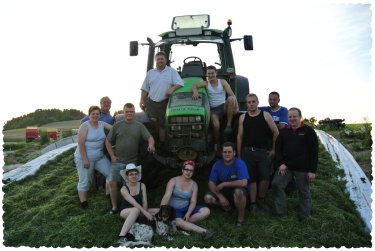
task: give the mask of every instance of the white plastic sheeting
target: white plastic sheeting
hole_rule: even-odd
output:
[[[67,145],[71,143],[77,143],[78,139],[78,136],[76,135],[72,135],[74,136],[64,138],[49,145],[43,149],[41,151],[42,154],[46,154],[45,153],[50,151],[61,147]]]
[[[25,164],[20,166],[17,168],[3,174],[3,178],[2,179],[3,183],[11,183],[9,182],[20,180],[28,176],[33,175],[39,170],[40,166],[46,163],[46,162],[55,158],[62,153],[72,148],[77,146],[77,143],[71,143],[69,144],[61,147],[57,149],[52,150],[40,156],[35,159],[30,161]]]
[[[372,186],[369,180],[352,156],[343,145],[339,142],[332,136],[320,130],[316,130],[318,136],[325,148],[330,154],[335,162],[337,167],[344,170],[345,174],[346,186],[347,191],[349,192],[350,198],[355,204],[358,212],[359,212],[365,224],[367,232],[371,232],[372,226],[371,227],[372,210],[371,208],[372,200],[371,196],[372,192]]]

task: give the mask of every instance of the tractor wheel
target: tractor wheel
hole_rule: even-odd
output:
[[[239,105],[240,112],[241,111],[245,111],[247,110],[246,103],[246,97],[250,92],[249,83],[248,78],[238,75],[237,76],[237,98]]]

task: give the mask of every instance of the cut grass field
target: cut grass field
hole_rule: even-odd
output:
[[[114,245],[123,222],[118,215],[107,214],[110,208],[110,203],[102,190],[97,191],[93,187],[89,193],[89,210],[80,210],[76,188],[78,179],[73,159],[73,149],[47,163],[35,176],[4,186],[3,190],[5,194],[3,199],[4,243],[5,247],[17,247],[21,246],[36,247],[64,247],[69,246],[74,248],[91,247],[97,247],[106,248]],[[321,144],[319,150],[319,160],[317,180],[311,187],[313,204],[312,216],[305,222],[299,222],[296,217],[298,197],[296,191],[289,195],[287,199],[288,207],[288,216],[282,219],[274,217],[260,211],[253,216],[246,212],[245,224],[240,228],[236,228],[234,224],[236,217],[234,212],[226,213],[216,208],[212,208],[210,217],[198,225],[217,231],[215,237],[207,241],[202,241],[196,233],[189,236],[176,236],[173,241],[167,241],[161,238],[155,238],[153,245],[160,247],[188,248],[197,247],[201,248],[240,247],[313,247],[317,248],[324,247],[372,247],[371,234],[364,232],[364,225],[352,202],[345,191],[345,183],[341,178],[344,172],[336,168],[330,157]],[[149,191],[148,196],[150,207],[158,207],[167,182],[172,177],[180,174],[180,170],[162,169],[159,175],[160,182],[158,187]],[[197,171],[193,177],[199,185],[198,203],[202,203],[203,194],[207,191],[207,180],[209,169]],[[271,203],[273,194],[269,193],[267,200]]]
[[[74,129],[78,129],[80,125],[80,120],[71,120],[69,121],[57,122],[46,124],[38,128],[42,131],[43,131],[59,129],[66,130]],[[12,142],[25,141],[25,128],[21,128],[23,129],[16,129],[3,131],[4,142]]]

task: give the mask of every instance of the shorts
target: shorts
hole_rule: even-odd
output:
[[[270,158],[266,149],[252,148],[248,147],[244,147],[242,150],[241,155],[241,159],[246,163],[250,177],[249,183],[253,183],[262,180],[269,181],[272,174],[272,163]]]
[[[176,214],[176,218],[184,218],[185,215],[189,208],[189,206],[185,206],[187,207],[177,209],[177,207],[175,210]],[[196,205],[196,206],[192,212],[191,216],[192,215],[193,215],[197,213],[202,208],[204,207],[200,205]]]
[[[120,174],[120,171],[125,169],[127,164],[126,164],[122,162],[112,162],[111,164],[111,168],[110,181],[114,181],[121,182],[122,180],[122,178]]]
[[[210,110],[211,115],[215,114],[219,119],[222,119],[224,116],[224,104],[223,104],[221,105],[220,105],[216,107],[211,107]]]
[[[151,119],[156,119],[157,121],[158,126],[160,126],[160,127],[165,125],[165,116],[166,110],[168,103],[168,99],[164,100],[165,101],[157,102],[153,101],[149,98],[146,98],[145,103],[146,108],[145,109],[146,113],[151,121]]]
[[[248,195],[248,191],[243,187],[226,187],[221,190],[220,191],[220,192],[228,201],[232,207],[235,207],[234,200],[234,193],[236,189],[239,189],[243,191],[245,197],[249,196]],[[218,199],[215,194],[214,194],[210,191],[207,193],[214,197],[218,202]]]

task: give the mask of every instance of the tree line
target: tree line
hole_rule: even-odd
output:
[[[4,126],[4,130],[17,129],[24,128],[28,126],[39,126],[50,123],[57,122],[72,120],[77,120],[82,119],[85,115],[83,112],[75,109],[66,109],[62,110],[56,109],[38,109],[33,112],[7,121]]]

